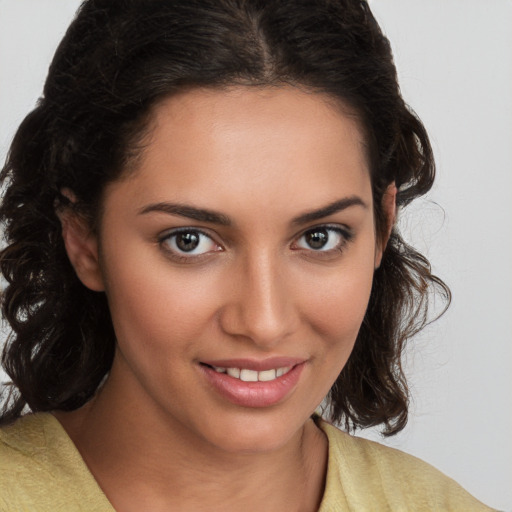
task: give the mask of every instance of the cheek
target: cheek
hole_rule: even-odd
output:
[[[310,323],[319,332],[331,338],[350,337],[355,338],[358,332],[366,311],[372,286],[373,272],[373,266],[356,264],[346,268],[339,272],[332,275],[327,279],[310,280],[304,288],[305,297],[309,305],[306,309]]]
[[[313,330],[312,334],[317,341],[316,362],[325,378],[326,386],[326,393],[345,365],[352,351],[367,308],[373,280],[373,262],[349,265],[327,280],[311,279],[304,288],[306,305],[303,311],[307,316],[306,324]]]
[[[142,257],[139,250],[139,257],[136,262],[120,257],[115,258],[116,264],[115,268],[107,269],[107,292],[112,318],[120,346],[130,343],[139,346],[143,346],[145,350],[160,349],[165,346],[167,350],[175,349],[186,342],[189,346],[204,331],[215,310],[215,295],[212,291],[218,289],[212,280],[214,276],[192,272],[173,272],[172,267],[162,262]]]

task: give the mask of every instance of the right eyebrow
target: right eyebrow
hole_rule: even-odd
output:
[[[299,225],[323,219],[325,217],[329,216],[353,206],[358,205],[367,210],[368,206],[359,196],[350,196],[333,202],[325,206],[315,210],[301,214],[292,220],[292,224]]]
[[[140,216],[152,212],[159,212],[189,218],[200,222],[204,222],[226,226],[230,226],[233,224],[230,218],[224,214],[211,210],[202,208],[198,208],[191,206],[178,203],[161,202],[148,205],[142,208],[139,212]]]

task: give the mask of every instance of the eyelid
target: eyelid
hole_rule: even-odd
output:
[[[208,230],[199,227],[189,226],[181,226],[164,231],[157,236],[157,241],[167,256],[179,262],[192,263],[217,252],[220,252],[225,250],[222,244],[218,241],[217,237]],[[341,253],[346,244],[350,242],[354,236],[353,230],[345,224],[336,224],[328,223],[326,224],[317,224],[308,227],[293,237],[292,249],[302,252],[314,254],[317,257],[326,257],[335,253]],[[217,249],[198,254],[187,253],[174,250],[168,246],[164,246],[164,242],[174,236],[189,232],[195,232],[210,239],[212,243],[216,245]],[[293,247],[299,240],[309,232],[320,229],[336,232],[342,239],[336,247],[326,250],[301,247]]]
[[[169,257],[180,262],[194,262],[215,252],[219,252],[224,250],[223,246],[218,242],[217,238],[205,229],[192,226],[182,226],[166,230],[157,236],[157,241],[159,245],[166,254]],[[209,251],[199,254],[195,254],[175,251],[169,247],[164,246],[164,242],[181,233],[189,233],[191,232],[196,233],[210,239],[217,247],[217,249],[213,251]]]
[[[309,232],[321,229],[338,233],[343,239],[339,245],[332,249],[321,251],[323,250],[316,250],[312,248],[309,249],[300,247],[295,250],[299,250],[309,252],[319,256],[332,254],[334,252],[340,252],[341,249],[354,238],[354,233],[351,228],[343,224],[336,224],[328,223],[326,224],[317,224],[309,227],[300,232],[297,236],[294,237],[294,244]]]
[[[336,231],[340,233],[348,239],[353,237],[354,235],[353,229],[345,224],[333,223],[319,223],[321,224],[316,224],[306,227],[308,228],[303,229],[297,234],[292,239],[298,239],[306,233],[312,231],[316,229],[323,229]]]
[[[196,232],[201,234],[213,240],[216,239],[209,231],[199,227],[191,226],[178,226],[180,227],[171,228],[164,231],[159,234],[157,238],[160,241],[164,240],[174,235],[185,232]]]

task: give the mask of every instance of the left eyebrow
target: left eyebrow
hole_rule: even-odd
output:
[[[302,214],[296,217],[292,221],[292,225],[299,225],[323,219],[323,218],[334,214],[353,206],[360,206],[367,210],[368,206],[359,196],[353,196],[345,198],[333,202],[321,208],[308,212]]]

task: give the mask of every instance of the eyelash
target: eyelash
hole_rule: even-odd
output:
[[[179,262],[186,263],[191,263],[199,260],[213,252],[220,252],[224,249],[218,249],[197,255],[189,254],[185,252],[179,252],[179,249],[174,249],[165,246],[172,240],[176,246],[176,237],[182,234],[195,234],[208,239],[219,248],[220,244],[216,243],[212,236],[198,228],[184,227],[182,228],[178,228],[164,234],[158,240],[159,244],[169,257]]]
[[[165,233],[158,238],[158,243],[170,258],[181,263],[191,263],[199,261],[204,257],[208,257],[213,252],[222,252],[223,250],[210,234],[198,228],[182,227]],[[293,245],[297,245],[298,241],[310,233],[324,231],[330,234],[335,233],[340,237],[340,241],[332,248],[325,250],[303,247],[292,247],[293,250],[299,250],[314,254],[315,257],[331,257],[336,254],[341,254],[344,248],[353,238],[353,234],[350,229],[341,227],[338,225],[327,225],[324,224],[311,227],[301,233],[294,241]],[[199,236],[199,244],[201,244],[201,238],[205,237],[211,241],[217,248],[217,249],[196,255],[182,251],[176,246],[176,238],[181,234],[194,234]],[[174,246],[174,248],[169,247],[169,240]],[[328,235],[327,244],[331,241]]]
[[[296,240],[300,240],[309,233],[313,233],[323,231],[329,232],[328,243],[330,242],[330,234],[334,233],[341,238],[335,246],[327,250],[316,250],[313,248],[298,248],[303,249],[308,253],[313,253],[315,257],[324,257],[326,258],[341,254],[348,243],[353,239],[354,235],[352,231],[345,227],[341,227],[338,225],[323,225],[314,226],[304,231]]]

